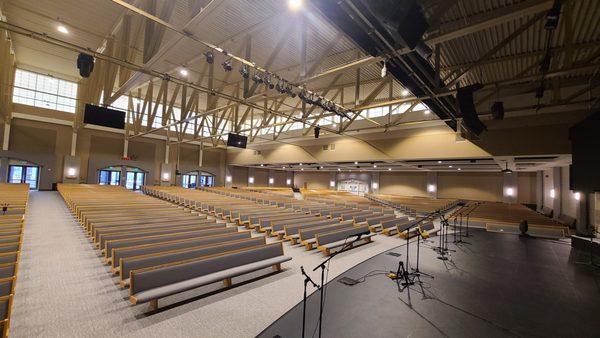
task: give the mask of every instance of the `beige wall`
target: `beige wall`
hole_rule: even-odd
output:
[[[438,173],[438,198],[461,198],[473,200],[494,201],[502,201],[503,193],[503,178],[501,173]]]
[[[426,197],[427,195],[426,189],[427,175],[426,173],[391,173],[381,172],[379,180],[379,190],[381,194],[393,194],[409,196]]]
[[[295,172],[294,179],[294,185],[302,189],[305,185],[309,189],[329,189],[330,178],[330,174],[327,172],[310,172],[312,173]]]
[[[89,183],[96,183],[98,170],[111,165],[127,165],[137,167],[147,171],[146,184],[159,184],[160,165],[165,161],[165,140],[143,137],[132,139],[129,143],[129,155],[133,157],[131,161],[123,161],[123,134],[113,132],[84,128],[78,132],[76,154],[81,160],[78,182]],[[0,157],[5,157],[29,161],[41,165],[40,178],[40,189],[46,190],[51,188],[53,183],[60,182],[62,178],[64,157],[70,154],[71,146],[72,128],[67,125],[13,118],[11,125],[8,153],[0,151]],[[181,145],[179,150],[176,145],[171,147],[170,163],[176,163],[179,156],[179,169],[183,173],[195,170],[207,171],[216,175],[216,184],[222,184],[223,180],[226,155],[224,149],[209,149],[204,151],[203,166],[198,168],[198,161],[199,153],[197,145]],[[175,172],[171,174],[175,183]],[[27,106],[28,112],[32,108]]]
[[[269,171],[264,169],[260,169],[256,168],[254,174],[254,185],[258,187],[258,186],[263,187],[268,186],[268,183]]]
[[[230,168],[230,172],[232,177],[232,186],[234,186],[243,187],[248,186],[248,168],[246,167],[231,166]]]
[[[518,203],[529,204],[537,204],[537,195],[536,191],[537,187],[537,176],[535,172],[519,172],[517,178],[517,183]]]

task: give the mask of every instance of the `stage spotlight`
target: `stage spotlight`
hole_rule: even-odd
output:
[[[256,84],[260,84],[264,81],[263,80],[260,76],[261,75],[255,74],[254,74],[252,78],[253,82],[255,82]]]
[[[265,73],[263,78],[263,82],[269,89],[273,89],[274,88],[274,84],[272,82],[271,78],[269,74]]]
[[[207,63],[210,64],[214,63],[214,55],[212,51],[208,51],[203,54]]]
[[[319,138],[320,134],[320,127],[318,126],[317,125],[314,129],[314,136],[317,140]]]
[[[231,59],[227,59],[229,60],[226,60],[222,63],[223,69],[227,72],[231,71],[233,69]]]
[[[301,0],[288,0],[288,5],[291,10],[295,11],[299,10],[302,6],[303,1]]]
[[[84,78],[88,78],[92,72],[94,68],[94,60],[93,56],[84,53],[80,53],[78,56],[77,63],[77,67],[79,70],[80,75]]]
[[[279,80],[276,85],[275,87],[278,92],[282,94],[286,93],[285,85],[283,81],[281,80]]]
[[[242,76],[242,77],[246,79],[249,78],[249,71],[248,66],[244,64],[240,69],[240,73]]]

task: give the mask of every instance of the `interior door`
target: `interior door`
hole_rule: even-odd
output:
[[[27,183],[32,191],[38,189],[39,179],[39,168],[40,167],[36,166],[9,165],[9,170],[8,183]]]

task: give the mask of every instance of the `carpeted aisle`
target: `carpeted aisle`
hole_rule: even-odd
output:
[[[116,283],[117,279],[110,276],[108,266],[104,265],[63,202],[59,194],[55,192],[31,192],[12,316],[11,337],[109,337],[118,336],[153,337],[254,337],[301,300],[303,281],[299,271],[301,265],[311,269],[324,259],[323,255],[315,250],[308,252],[299,247],[291,247],[289,243],[284,243],[285,254],[294,258],[291,262],[284,264],[285,271],[225,291],[206,296],[210,292],[221,289],[221,282],[158,301],[163,310],[150,316],[145,315],[146,305],[132,307],[127,299],[128,291],[120,289]],[[336,257],[329,273],[331,279],[360,262],[401,244],[398,239],[385,236],[377,236],[373,243],[350,251]],[[264,275],[264,271],[244,277],[234,278],[234,283]]]

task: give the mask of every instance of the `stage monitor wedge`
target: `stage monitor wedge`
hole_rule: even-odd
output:
[[[247,137],[245,136],[233,133],[229,133],[228,136],[227,142],[227,146],[236,147],[245,149],[247,145]]]
[[[125,119],[126,113],[123,111],[88,104],[87,104],[86,103],[84,113],[84,124],[90,124],[112,128],[119,129],[125,129]]]

